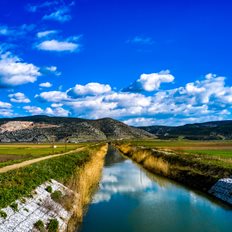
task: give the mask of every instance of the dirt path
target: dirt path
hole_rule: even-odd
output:
[[[30,165],[41,161],[57,157],[69,154],[76,152],[78,152],[84,149],[86,147],[80,147],[80,148],[63,153],[58,154],[54,155],[44,156],[46,157],[37,158],[30,160],[29,160],[19,163],[7,166],[0,168],[0,173],[3,173],[13,170]]]

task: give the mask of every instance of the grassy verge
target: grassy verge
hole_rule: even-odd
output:
[[[132,159],[138,163],[139,163],[145,168],[154,173],[162,175],[180,182],[184,184],[204,191],[208,191],[211,186],[219,179],[221,178],[230,176],[232,172],[232,163],[227,159],[219,158],[215,156],[196,154],[190,154],[186,155],[175,151],[170,152],[147,146],[142,147],[134,144],[117,144],[116,146],[119,150]]]
[[[29,196],[31,194],[32,190],[46,181],[53,179],[63,183],[67,182],[70,179],[77,169],[81,169],[84,163],[90,160],[90,150],[86,149],[80,152],[67,155],[39,162],[26,167],[0,174],[0,208],[6,207],[16,200],[21,198],[25,196]],[[91,148],[94,149],[94,147]]]
[[[19,144],[15,144],[9,145],[0,145],[0,168],[6,166],[13,164],[22,162],[28,160],[45,156],[62,153],[66,151],[69,151],[74,150],[83,145],[72,144],[68,144],[65,149],[65,144],[60,144],[56,145],[56,148],[52,148],[51,144],[35,145],[37,144],[23,144],[25,145]]]

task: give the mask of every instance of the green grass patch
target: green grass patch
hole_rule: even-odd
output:
[[[184,150],[186,153],[191,154],[205,155],[214,156],[221,158],[232,158],[232,150]]]
[[[29,144],[25,145],[17,144],[7,145],[3,144],[5,145],[0,145],[0,168],[6,166],[23,162],[24,161],[42,157],[55,154],[63,153],[69,151],[74,150],[84,145],[76,144],[67,144],[66,149],[64,144],[60,144],[56,145],[57,147],[53,149],[51,145],[52,144],[44,144],[40,145],[36,144]]]
[[[56,219],[51,219],[49,222],[47,227],[48,231],[49,232],[58,232],[59,224],[58,220]]]
[[[62,192],[58,190],[55,191],[51,194],[51,198],[55,201],[59,203],[62,197]]]
[[[4,173],[0,174],[0,208],[3,208],[9,205],[16,200],[21,198],[25,196],[30,196],[31,192],[38,186],[47,181],[51,179],[54,179],[60,182],[65,183],[73,174],[76,168],[80,168],[83,164],[89,160],[90,154],[87,149],[80,152],[67,155],[39,162],[26,167]]]
[[[35,228],[41,232],[45,232],[46,231],[45,226],[42,220],[38,220],[34,225]]]
[[[179,140],[160,140],[156,139],[158,140],[141,140],[129,141],[125,141],[125,143],[129,143],[136,146],[140,146],[150,148],[157,148],[174,150],[180,154],[189,154],[206,155],[211,156],[216,158],[220,157],[221,158],[232,158],[232,141],[201,141]]]

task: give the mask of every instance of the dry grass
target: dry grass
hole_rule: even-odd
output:
[[[81,223],[87,206],[91,200],[91,198],[99,182],[101,177],[101,173],[104,163],[104,158],[107,152],[108,146],[104,145],[105,146],[101,146],[100,150],[96,151],[95,150],[91,151],[91,157],[90,161],[85,164],[82,168],[78,170],[69,183],[69,188],[70,188],[76,193],[73,200],[75,206],[73,209],[73,216],[69,222],[67,230],[69,232],[75,231],[76,225]]]
[[[166,162],[161,158],[157,158],[153,156],[148,156],[144,161],[144,167],[148,169],[149,170],[155,169],[157,172],[162,174],[166,176],[167,174],[168,176],[169,170],[169,164]]]

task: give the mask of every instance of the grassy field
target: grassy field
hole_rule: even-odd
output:
[[[6,166],[12,164],[23,162],[23,161],[54,154],[63,153],[63,152],[77,149],[79,147],[83,146],[83,144],[67,144],[66,149],[64,144],[60,144],[54,145],[57,147],[53,149],[51,144],[1,144],[0,147],[0,167]]]
[[[143,140],[145,141],[139,140],[141,141],[130,141],[131,144],[150,148],[155,148],[172,150],[178,152],[179,154],[192,155],[201,155],[213,157],[218,158],[232,159],[232,141],[202,141],[174,140],[147,140],[149,141]]]
[[[21,199],[22,197],[29,196],[33,190],[39,185],[51,179],[54,179],[63,183],[65,183],[73,174],[76,170],[81,168],[83,164],[87,162],[90,158],[91,153],[100,148],[98,146],[92,146],[91,150],[87,148],[83,151],[47,160],[42,161],[31,165],[26,167],[0,174],[0,209],[5,207],[9,205],[17,199]]]

